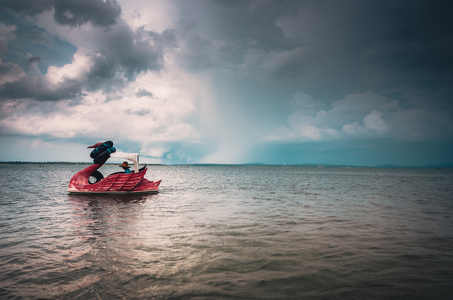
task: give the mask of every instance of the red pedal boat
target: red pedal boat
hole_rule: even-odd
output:
[[[139,153],[127,153],[117,152],[113,146],[113,142],[108,141],[104,143],[98,143],[87,148],[95,148],[91,154],[91,157],[94,158],[94,164],[76,173],[71,179],[69,185],[68,192],[72,194],[120,194],[153,193],[157,193],[161,180],[155,182],[148,180],[144,177],[147,171],[147,166],[138,169]],[[133,162],[135,170],[130,173],[120,172],[111,174],[105,178],[98,170],[107,160],[110,156],[124,158]],[[96,178],[96,182],[90,184],[90,177]]]

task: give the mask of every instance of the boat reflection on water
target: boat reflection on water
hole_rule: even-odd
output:
[[[96,195],[90,194],[68,194],[68,201],[78,203],[81,205],[94,206],[101,204],[102,206],[106,205],[107,206],[120,204],[135,203],[142,203],[146,202],[146,200],[150,199],[154,199],[158,197],[157,193],[156,195],[139,194],[94,194]]]
[[[144,197],[135,197],[131,199],[127,199],[128,197],[100,195],[67,195],[73,209],[73,220],[72,224],[73,234],[76,238],[83,240],[103,240],[102,244],[98,245],[92,244],[93,248],[98,248],[104,250],[109,247],[112,242],[110,237],[117,236],[135,236],[134,228],[131,227],[133,220],[137,219],[140,213],[140,204],[146,201]]]
[[[72,209],[72,221],[68,224],[69,234],[73,238],[72,246],[64,251],[64,261],[73,271],[66,274],[67,283],[59,285],[58,291],[68,298],[99,298],[97,291],[108,285],[120,285],[136,276],[133,266],[137,264],[136,249],[140,247],[140,233],[141,229],[140,220],[144,218],[143,209],[146,201],[155,200],[159,195],[118,195],[98,194],[94,195],[68,194],[67,196]],[[130,293],[130,289],[123,292]]]
[[[146,201],[158,197],[158,195],[110,195],[106,194],[92,195],[77,195],[69,194],[68,197],[73,209],[73,223],[76,236],[82,239],[97,238],[101,238],[111,236],[137,236],[137,228],[134,227],[134,223],[142,218],[142,209]]]

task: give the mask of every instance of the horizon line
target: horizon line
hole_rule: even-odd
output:
[[[314,167],[321,168],[344,167],[361,168],[359,167],[368,168],[453,168],[453,163],[424,164],[422,165],[402,165],[390,164],[368,165],[339,164],[313,163],[276,164],[270,163],[253,162],[255,163],[193,163],[185,164],[179,163],[175,164],[153,163],[141,163],[141,165],[170,166],[240,166],[261,166],[284,167]],[[80,164],[92,164],[92,162],[82,161],[77,162],[67,161],[0,161],[0,164],[69,164],[73,165]],[[110,162],[106,162],[105,165],[112,165],[117,163]]]

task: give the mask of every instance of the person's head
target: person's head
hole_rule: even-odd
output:
[[[121,164],[123,165],[118,166],[123,168],[126,169],[130,168],[130,167],[126,161],[125,161]]]

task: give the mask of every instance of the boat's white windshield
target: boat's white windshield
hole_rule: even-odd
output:
[[[115,152],[110,155],[112,157],[120,158],[124,158],[133,162],[134,164],[134,168],[136,173],[138,172],[139,158],[139,153],[131,153],[119,152]]]

